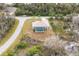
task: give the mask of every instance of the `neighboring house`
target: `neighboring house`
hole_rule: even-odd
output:
[[[38,21],[32,22],[32,28],[34,32],[44,32],[49,28],[49,24],[48,20],[42,20]]]
[[[17,8],[13,7],[6,7],[4,10],[5,13],[6,11],[6,14],[10,15],[14,15]]]

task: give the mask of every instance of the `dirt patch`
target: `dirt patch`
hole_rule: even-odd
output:
[[[54,33],[50,27],[47,31],[41,33],[33,32],[32,26],[32,22],[34,21],[38,21],[37,20],[28,20],[27,22],[26,20],[25,29],[24,31],[26,32],[23,34],[26,34],[33,39],[34,39],[38,40],[43,41],[48,37],[52,35],[54,35]]]

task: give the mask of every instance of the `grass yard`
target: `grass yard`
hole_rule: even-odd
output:
[[[11,36],[15,31],[18,25],[19,21],[17,20],[16,20],[14,25],[9,31],[7,34],[8,35],[4,35],[6,36],[2,39],[1,38],[0,45],[0,46],[4,44]]]

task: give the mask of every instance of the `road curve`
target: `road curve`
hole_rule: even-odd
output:
[[[17,18],[19,21],[19,23],[14,33],[8,40],[9,41],[7,41],[1,46],[0,47],[0,55],[8,49],[16,39],[19,35],[22,29],[24,23],[27,18],[28,20],[28,17],[17,17]]]

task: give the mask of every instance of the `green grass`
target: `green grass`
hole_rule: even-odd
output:
[[[4,44],[11,36],[15,31],[18,25],[19,21],[17,20],[16,20],[14,25],[8,32],[2,40],[1,38],[0,45],[0,46]]]
[[[59,31],[60,33],[63,32],[63,29],[61,25],[56,25],[52,24],[53,31],[58,33]]]
[[[52,28],[53,32],[61,34],[65,33],[64,32],[64,28],[63,30],[64,22],[61,20],[52,20],[50,21],[49,19],[49,22]]]

